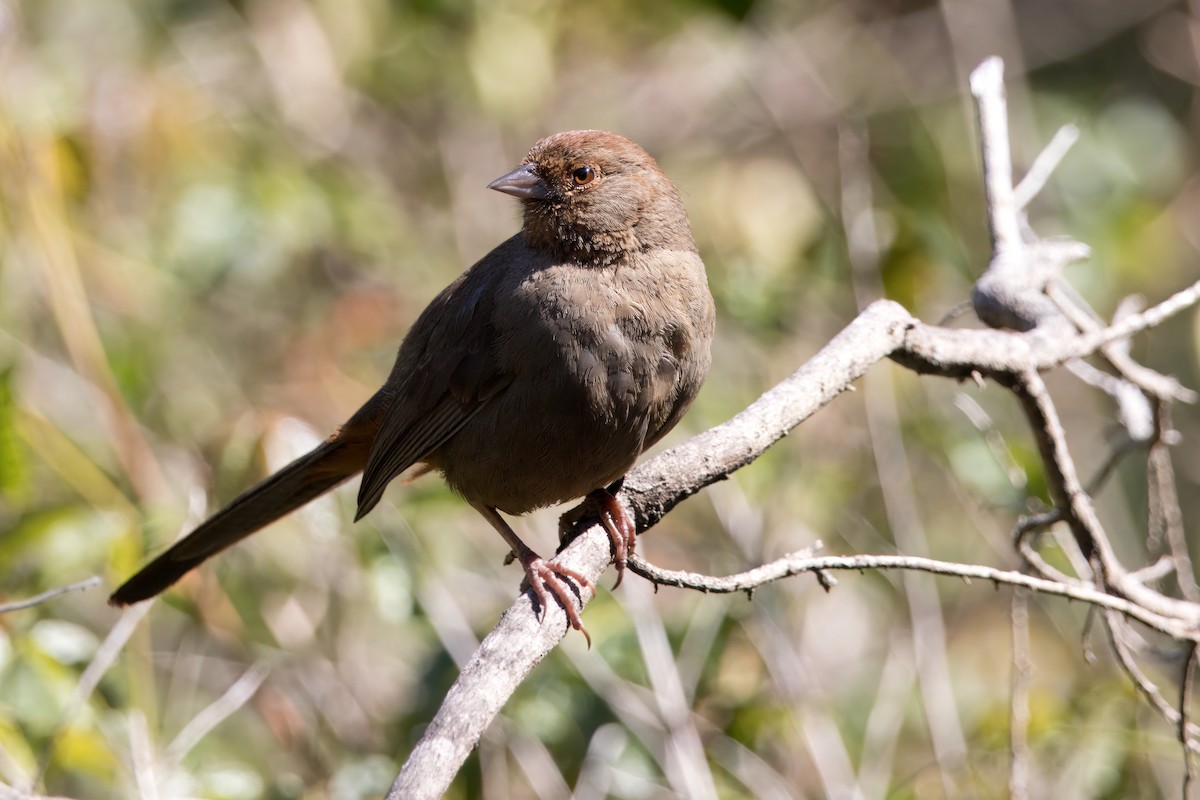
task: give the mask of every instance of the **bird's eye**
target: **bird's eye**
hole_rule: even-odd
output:
[[[593,181],[596,176],[595,168],[589,165],[585,165],[574,169],[572,173],[572,180],[575,186],[583,186]]]

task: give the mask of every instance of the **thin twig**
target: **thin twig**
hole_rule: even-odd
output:
[[[1166,699],[1158,688],[1140,668],[1123,634],[1123,620],[1112,611],[1105,611],[1106,628],[1113,650],[1122,668],[1148,703],[1153,708],[1170,724],[1177,728],[1181,723],[1181,714]],[[1186,729],[1188,734],[1187,747],[1194,751],[1199,751],[1200,728],[1193,724],[1189,724]]]
[[[136,629],[138,623],[154,605],[153,601],[129,607],[122,613],[81,675],[58,720],[58,727],[52,739],[56,744],[59,737],[75,719],[97,687],[101,678],[118,658],[125,645]],[[54,752],[54,745],[46,748],[39,765],[38,784],[42,778]]]
[[[939,327],[944,327],[961,317],[971,312],[973,309],[972,303],[968,300],[959,303],[948,310],[936,323]]]
[[[1011,152],[1009,141],[1006,97],[1003,79],[1003,61],[996,56],[987,59],[970,74],[970,86],[972,94],[976,99],[983,163],[983,176],[987,205],[989,227],[992,235],[994,251],[1020,247],[1021,240],[1016,198],[1013,190]]]
[[[1175,638],[1187,640],[1200,640],[1200,629],[1187,626],[1179,620],[1152,612],[1122,597],[1102,592],[1087,586],[1065,584],[1018,572],[979,565],[900,555],[808,556],[805,551],[799,551],[748,571],[725,577],[713,577],[685,571],[666,570],[649,563],[636,554],[629,558],[628,569],[659,585],[691,589],[709,593],[749,592],[768,583],[799,574],[821,570],[855,571],[901,569],[1023,587],[1042,593],[1069,598],[1116,611]]]
[[[1014,542],[1017,550],[1025,560],[1027,566],[1031,567],[1044,578],[1066,584],[1091,585],[1081,579],[1070,576],[1049,564],[1036,549],[1036,543],[1047,528],[1062,521],[1063,515],[1055,508],[1054,510],[1019,520],[1014,533]]]
[[[915,657],[911,649],[911,638],[894,632],[887,641],[886,655],[879,678],[879,687],[863,732],[861,754],[859,761],[858,786],[864,800],[880,800],[887,796],[895,763],[895,752],[904,728],[905,712],[915,676]]]
[[[1025,590],[1015,589],[1011,599],[1012,654],[1011,694],[1010,701],[1010,741],[1011,761],[1009,787],[1011,800],[1025,800],[1029,795],[1030,755],[1028,737],[1028,728],[1030,716],[1029,703],[1029,687],[1034,666],[1030,654],[1028,596]]]
[[[944,796],[954,796],[961,793],[953,779],[966,757],[967,743],[951,682],[946,627],[937,583],[931,577],[909,572],[903,575],[903,592],[909,611],[914,651],[921,654],[916,663],[922,705]],[[891,372],[873,371],[864,376],[866,420],[883,507],[890,530],[899,549],[910,555],[926,556],[929,549],[905,449]],[[839,169],[842,179],[842,217],[846,235],[851,282],[860,311],[884,294],[880,271],[880,239],[874,223],[872,184],[868,156],[869,143],[866,131],[854,131],[846,126],[839,137]]]
[[[127,609],[121,614],[80,678],[61,716],[61,724],[66,725],[71,722],[95,689],[103,675],[116,660],[125,644],[135,631],[138,623],[152,607],[153,603],[143,603]]]
[[[1089,561],[1095,561],[1100,570],[1096,578],[1101,584],[1111,587],[1140,606],[1155,613],[1180,620],[1190,629],[1200,624],[1200,605],[1168,597],[1133,580],[1117,559],[1090,497],[1081,486],[1057,411],[1040,376],[1035,371],[1029,370],[1020,375],[1014,387],[1029,420],[1046,466],[1046,479],[1057,507],[1063,511],[1074,538]]]
[[[1028,478],[1023,467],[1017,460],[1004,437],[997,429],[992,419],[973,397],[965,393],[957,393],[954,404],[984,436],[985,440],[997,463],[1004,471],[1011,485],[1018,489],[1024,489],[1028,483]]]
[[[245,704],[257,691],[269,673],[269,668],[263,664],[255,663],[245,672],[218,698],[194,716],[167,747],[165,753],[167,760],[176,765],[215,727]]]
[[[157,781],[155,775],[153,749],[145,715],[139,710],[131,710],[128,718],[129,726],[130,752],[138,800],[158,800],[159,796]]]
[[[1128,353],[1127,338],[1108,342],[1099,348],[1100,353],[1121,375],[1124,380],[1151,396],[1162,399],[1171,399],[1194,404],[1198,398],[1197,393],[1182,386],[1175,378],[1161,374],[1136,362]],[[1061,280],[1052,280],[1045,286],[1045,293],[1062,313],[1082,332],[1092,334],[1105,329],[1104,323],[1077,293]],[[1125,304],[1123,314],[1113,322],[1114,326],[1128,317],[1136,316],[1137,303]],[[1116,399],[1121,400],[1121,390],[1111,384],[1100,386]]]
[[[1077,341],[1075,358],[1085,356],[1110,343],[1130,337],[1138,333],[1157,326],[1184,309],[1194,306],[1200,298],[1200,280],[1177,292],[1165,301],[1140,313],[1130,315],[1104,328],[1084,333]],[[1186,396],[1177,398],[1191,403],[1196,394],[1188,390],[1184,390]]]
[[[1196,779],[1196,770],[1195,761],[1189,748],[1190,708],[1193,692],[1198,651],[1197,645],[1194,641],[1189,648],[1185,662],[1180,692],[1178,737],[1183,748],[1184,770],[1182,797],[1186,800],[1190,797],[1190,790]]]
[[[1139,442],[1127,436],[1123,436],[1117,444],[1112,447],[1101,466],[1087,483],[1085,490],[1089,495],[1094,495],[1100,492],[1118,465],[1125,456],[1145,446],[1143,442]],[[1070,362],[1074,363],[1084,363],[1082,362]]]
[[[1079,138],[1079,128],[1073,124],[1068,124],[1059,129],[1051,141],[1036,158],[1026,174],[1014,190],[1014,203],[1018,209],[1024,209],[1043,188],[1053,172]]]
[[[1183,522],[1169,445],[1175,435],[1171,423],[1171,402],[1161,398],[1156,409],[1156,435],[1150,449],[1147,466],[1148,498],[1150,507],[1148,528],[1150,537],[1159,536],[1165,540],[1175,572],[1177,585],[1182,595],[1190,601],[1200,602],[1200,589],[1197,585]]]
[[[1123,378],[1109,374],[1082,360],[1072,360],[1065,365],[1068,371],[1089,385],[1095,387],[1109,396],[1117,406],[1117,418],[1124,430],[1125,437],[1138,444],[1144,444],[1152,438],[1154,432],[1153,409],[1147,396],[1134,384]]]
[[[1170,557],[1164,555],[1151,564],[1131,572],[1130,576],[1139,582],[1145,584],[1151,584],[1156,583],[1174,571],[1175,567]]]
[[[1036,332],[1021,333],[999,330],[946,329],[924,325],[911,318],[901,345],[889,357],[920,374],[932,374],[961,380],[970,379],[976,374],[997,379],[1010,378],[1025,370],[1046,371],[1054,369],[1072,360],[1092,355],[1108,343],[1130,337],[1160,325],[1168,319],[1200,302],[1200,280],[1145,311],[1129,315],[1097,331],[1049,338]],[[898,305],[894,310],[908,316]],[[879,301],[872,306],[879,306],[889,301]]]
[[[64,586],[51,589],[24,600],[0,604],[0,614],[7,613],[30,608],[67,593],[86,590],[99,584],[102,579],[98,576],[93,576],[84,580]]]

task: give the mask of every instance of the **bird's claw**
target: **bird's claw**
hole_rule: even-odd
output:
[[[597,489],[589,494],[577,507],[565,513],[560,520],[560,540],[565,544],[577,523],[581,520],[590,517],[597,518],[609,537],[612,547],[614,564],[617,571],[617,579],[613,587],[614,590],[621,584],[629,556],[634,552],[637,532],[634,520],[617,498],[608,489]]]
[[[527,580],[537,599],[541,612],[540,617],[544,619],[552,593],[564,610],[571,627],[584,635],[590,649],[591,639],[572,600],[570,587],[564,582],[563,578],[568,578],[576,583],[579,587],[595,593],[595,586],[589,579],[576,571],[562,565],[544,559],[531,552],[531,558],[521,559],[526,573]]]

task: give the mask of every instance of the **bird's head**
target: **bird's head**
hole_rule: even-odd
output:
[[[597,266],[609,265],[632,253],[651,248],[696,250],[680,195],[647,152],[626,137],[603,131],[570,131],[546,137],[532,147],[520,167],[490,183],[488,187],[522,199],[525,210],[525,235],[528,245],[557,257]]]

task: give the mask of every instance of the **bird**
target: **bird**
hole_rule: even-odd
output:
[[[241,494],[127,580],[109,598],[114,606],[126,606],[158,595],[203,561],[362,472],[355,522],[377,506],[388,483],[407,470],[435,471],[501,535],[522,567],[544,618],[551,594],[562,605],[572,628],[590,637],[571,601],[569,581],[594,592],[591,582],[575,571],[542,558],[515,533],[504,518],[580,498],[609,534],[619,584],[637,533],[633,517],[616,498],[623,477],[641,455],[677,424],[699,391],[710,366],[715,312],[706,274],[679,191],[644,149],[624,136],[603,130],[561,132],[536,141],[518,167],[488,184],[488,188],[518,198],[523,208],[523,227],[464,272],[431,301],[404,337],[387,381],[349,420],[320,445]]]

